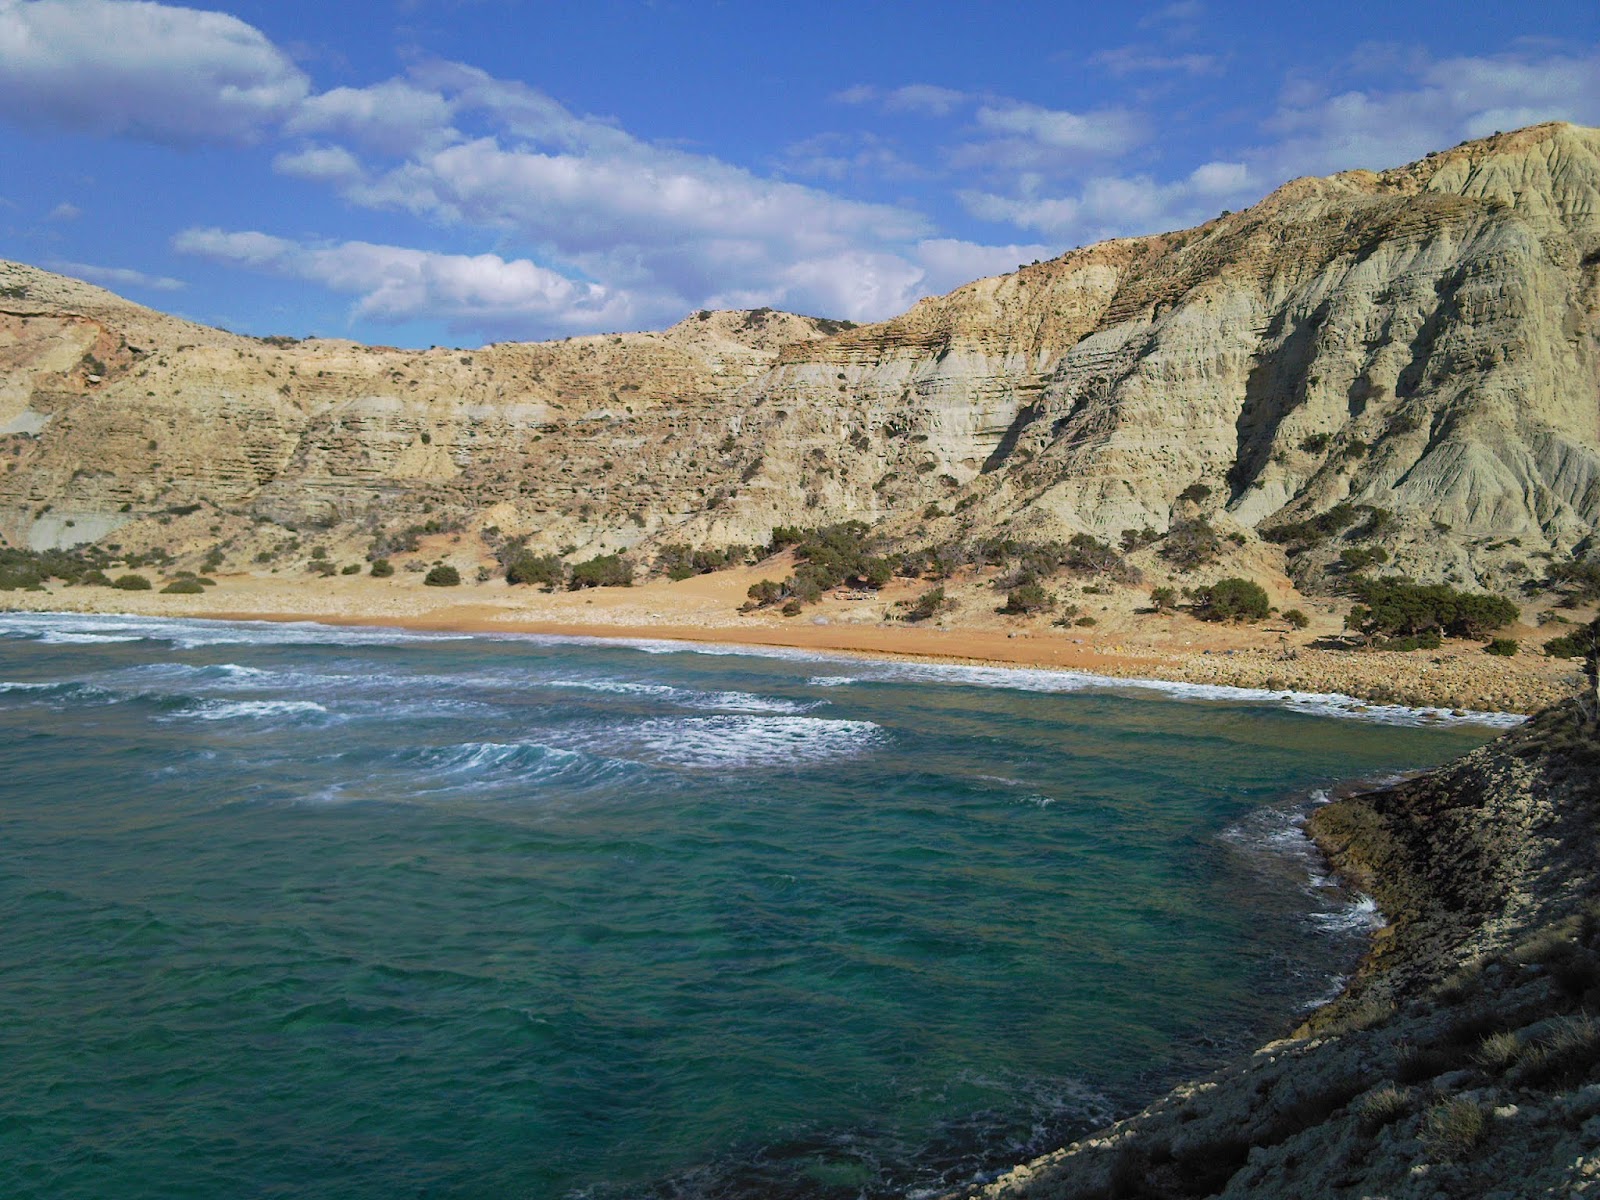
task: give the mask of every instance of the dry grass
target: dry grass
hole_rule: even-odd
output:
[[[1482,1140],[1487,1128],[1487,1115],[1483,1107],[1475,1101],[1458,1097],[1436,1105],[1427,1115],[1424,1130],[1424,1139],[1435,1154],[1448,1158],[1455,1158],[1465,1154]]]
[[[1400,1118],[1408,1111],[1410,1104],[1410,1090],[1390,1085],[1385,1085],[1368,1094],[1362,1100],[1357,1109],[1358,1120],[1363,1131],[1369,1135]]]

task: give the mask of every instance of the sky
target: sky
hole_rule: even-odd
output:
[[[243,333],[336,336],[399,346],[458,345],[664,327],[698,309],[766,306],[861,322],[892,317],[923,297],[1100,239],[1181,228],[1248,205],[1297,175],[1397,165],[1468,139],[1549,119],[1600,125],[1600,5],[1591,0],[1264,4],[1200,0],[1142,3],[860,0],[853,4],[640,0],[534,3],[505,0],[239,0],[217,9],[132,0],[0,0],[0,256],[86,278],[141,303]]]

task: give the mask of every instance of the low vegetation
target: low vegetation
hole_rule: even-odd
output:
[[[461,581],[459,572],[456,567],[440,564],[430,569],[425,576],[423,582],[425,586],[438,587],[452,587],[460,585]]]
[[[1345,620],[1346,628],[1360,633],[1370,641],[1387,638],[1387,649],[1437,648],[1441,636],[1480,638],[1519,619],[1519,609],[1509,600],[1488,594],[1464,592],[1443,584],[1417,584],[1406,579],[1355,579],[1352,588],[1358,600]]]
[[[597,587],[630,587],[633,580],[633,569],[631,564],[617,554],[606,554],[572,565],[567,588],[574,591]]]
[[[1258,621],[1266,618],[1271,612],[1270,600],[1264,589],[1254,582],[1236,577],[1229,577],[1194,590],[1192,600],[1194,615],[1205,621]]]

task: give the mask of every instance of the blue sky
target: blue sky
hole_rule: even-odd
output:
[[[666,326],[696,308],[765,305],[859,321],[889,317],[926,295],[1097,239],[1182,227],[1249,204],[1295,175],[1398,164],[1463,139],[1552,118],[1600,125],[1600,6],[1590,1],[1262,5],[1200,0],[1142,4],[986,3],[730,4],[681,0],[518,3],[513,0],[253,0],[208,10],[132,0],[0,0],[0,255],[86,277],[143,303],[246,333],[342,336],[400,345],[458,344]]]

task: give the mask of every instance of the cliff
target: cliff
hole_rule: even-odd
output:
[[[1250,209],[1183,232],[1103,243],[968,285],[887,322],[858,328],[771,312],[695,314],[667,331],[460,350],[403,351],[330,340],[250,339],[164,317],[87,286],[13,263],[0,270],[0,534],[38,548],[100,538],[220,553],[245,564],[301,530],[354,549],[379,529],[432,517],[457,528],[529,535],[533,547],[572,554],[763,542],[773,525],[861,518],[910,543],[995,533],[1116,535],[1202,516],[1251,547],[1253,569],[1314,579],[1339,555],[1337,538],[1290,558],[1258,535],[1345,503],[1388,510],[1384,541],[1398,567],[1422,578],[1506,589],[1540,572],[1538,559],[1588,550],[1600,513],[1600,131],[1553,123],[1469,143],[1393,170],[1293,180]]]
[[[1312,832],[1342,870],[1369,887],[1389,919],[1351,988],[1295,1034],[1204,1080],[1179,1087],[1140,1114],[962,1195],[996,1200],[1138,1197],[1517,1197],[1582,1195],[1600,1190],[1600,1027],[1592,1015],[1600,1001],[1600,884],[1593,850],[1600,812],[1600,727],[1591,708],[1569,701],[1453,764],[1382,791],[1340,799],[1312,815]]]

